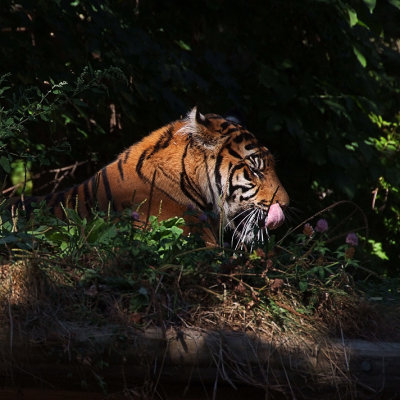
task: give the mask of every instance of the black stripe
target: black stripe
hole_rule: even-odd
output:
[[[235,143],[240,143],[244,140],[253,140],[254,138],[254,136],[248,132],[242,132],[241,134],[234,138]]]
[[[207,205],[206,201],[196,187],[192,183],[189,178],[186,172],[185,164],[185,160],[190,142],[186,145],[184,153],[182,157],[182,163],[181,165],[182,169],[181,174],[180,185],[182,192],[198,206],[202,210],[206,209]],[[187,190],[191,188],[194,194]]]
[[[258,147],[258,144],[256,143],[252,143],[245,145],[245,149],[247,150],[251,150]]]
[[[243,162],[239,162],[241,163],[238,163],[233,167],[230,169],[230,172],[229,181],[232,182],[233,176],[235,172],[239,169],[243,168],[245,165],[245,163]]]
[[[234,128],[231,128],[227,131],[222,133],[225,135],[230,135],[235,132],[239,130],[237,127],[232,127]]]
[[[221,181],[222,177],[220,172],[220,168],[222,163],[223,158],[221,154],[218,154],[215,166],[215,178],[216,184],[220,195],[222,192],[222,188]]]
[[[249,182],[250,186],[251,187],[249,187],[242,185],[236,185],[233,183],[233,179],[236,171],[241,168],[243,168],[245,164],[243,163],[239,163],[232,168],[229,178],[229,193],[228,197],[231,198],[235,191],[241,189],[243,194],[248,191],[253,189],[256,186],[250,182],[252,181]]]
[[[186,152],[187,148],[186,147],[184,155],[182,159],[182,169],[181,178],[183,173],[184,177],[184,178],[189,187],[191,188],[195,195],[196,195],[202,200],[205,205],[206,203],[206,202],[202,195],[202,194],[198,187],[192,183],[192,181],[189,176],[186,172],[185,164]]]
[[[162,149],[168,147],[173,135],[173,128],[171,124],[166,131],[162,134],[157,142],[154,146],[151,152],[147,157],[148,158],[149,158]]]
[[[206,167],[206,172],[208,184],[209,190],[212,195],[212,198],[215,199],[216,199],[217,196],[216,195],[214,192],[214,188],[212,184],[210,179],[210,175],[208,165],[206,154],[204,152],[203,156],[203,160]]]
[[[87,180],[83,183],[84,199],[83,203],[88,213],[89,213],[90,210],[89,209],[92,204],[92,198],[89,191],[89,180]]]
[[[222,129],[222,130],[226,130],[229,125],[230,127],[231,123],[226,121],[222,123],[220,124],[222,125],[220,125]]]
[[[258,188],[255,194],[251,194],[247,197],[243,196],[243,194],[249,192],[249,191],[254,189],[255,186],[254,185],[251,187],[247,187],[240,185],[234,185],[230,187],[230,189],[227,198],[230,199],[233,197],[238,190],[241,190],[240,201],[249,199],[255,195],[259,190]]]
[[[106,194],[107,200],[109,202],[111,202],[112,198],[112,195],[110,187],[108,178],[107,173],[106,167],[101,170],[103,181],[104,186]]]
[[[173,125],[169,126],[164,136],[165,141],[161,144],[161,148],[165,148],[168,147],[173,136]]]
[[[260,189],[260,186],[258,186],[254,193],[250,194],[252,195],[246,196],[242,196],[241,194],[240,198],[240,201],[247,200],[256,196]]]
[[[230,196],[236,191],[240,189],[243,192],[241,193],[245,193],[249,191],[254,189],[255,185],[252,184],[251,186],[237,185],[233,185],[230,187],[229,196]]]
[[[146,156],[148,150],[146,149],[141,155],[136,166],[136,171],[139,177],[143,180],[149,181],[143,176],[142,172],[142,168],[144,160]]]
[[[199,196],[199,199],[194,196],[188,189],[187,191],[187,186],[192,187],[190,188],[194,189],[193,184],[192,186],[190,182],[187,175],[185,173],[181,172],[181,177],[180,186],[183,193],[198,206],[201,210],[205,210],[207,207],[206,201],[200,196],[196,192],[195,194]]]
[[[125,154],[124,163],[126,163],[129,157],[131,149],[131,146],[129,149],[125,151]]]
[[[118,168],[120,176],[122,181],[124,180],[124,175],[122,165],[122,161],[120,158],[118,161]]]
[[[90,177],[91,189],[91,195],[90,197],[92,201],[95,199],[97,199],[97,195],[99,178],[98,172],[96,175],[91,178]]]
[[[243,157],[242,158],[240,154],[239,154],[230,147],[228,147],[228,150],[229,154],[236,158],[240,159],[244,158]]]

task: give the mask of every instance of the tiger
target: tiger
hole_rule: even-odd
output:
[[[233,118],[225,118],[216,114],[201,114],[196,106],[186,116],[152,132],[124,151],[112,162],[82,183],[61,191],[43,196],[32,196],[24,200],[24,207],[30,208],[33,203],[44,202],[56,216],[62,218],[65,207],[77,210],[82,217],[89,217],[94,206],[104,211],[111,207],[118,212],[133,206],[133,202],[141,205],[138,210],[139,220],[144,222],[149,215],[157,215],[162,221],[176,216],[186,218],[189,210],[195,210],[191,218],[203,220],[205,214],[216,219],[205,225],[202,234],[208,244],[216,244],[221,230],[230,229],[235,242],[242,246],[250,244],[257,240],[264,241],[268,236],[268,231],[278,228],[285,220],[284,210],[289,205],[289,197],[276,174],[274,157],[267,148],[259,144],[255,136]],[[190,228],[185,228],[185,233],[190,235]]]

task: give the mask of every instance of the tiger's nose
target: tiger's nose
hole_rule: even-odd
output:
[[[280,186],[278,190],[274,199],[274,203],[278,203],[282,208],[286,208],[289,204],[290,203],[290,199],[288,194],[285,189],[281,186]]]

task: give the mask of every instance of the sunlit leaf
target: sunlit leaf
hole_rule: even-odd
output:
[[[400,11],[400,0],[388,0],[391,5],[399,9]]]
[[[358,47],[353,46],[353,51],[361,65],[365,68],[367,66],[367,62],[365,56],[356,48]]]
[[[376,255],[378,257],[383,260],[387,260],[389,259],[387,255],[383,249],[382,244],[381,242],[377,242],[372,239],[369,239],[368,242],[372,247],[372,254]]]
[[[374,10],[376,5],[376,0],[363,0],[366,5],[368,8],[371,14]]]
[[[358,17],[356,11],[352,9],[348,9],[349,19],[350,26],[352,27],[356,25],[358,21]]]
[[[176,42],[180,48],[186,51],[191,51],[191,49],[190,45],[189,45],[183,41],[181,40],[177,40]]]

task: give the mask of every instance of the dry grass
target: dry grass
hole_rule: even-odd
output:
[[[50,310],[54,317],[82,321],[90,314],[93,321],[125,324],[143,328],[151,326],[179,326],[209,329],[227,329],[272,335],[276,333],[301,336],[339,336],[342,332],[348,337],[385,338],[383,312],[361,298],[352,288],[336,293],[321,286],[318,297],[312,299],[314,307],[308,307],[304,304],[310,301],[300,291],[281,279],[271,279],[258,277],[256,283],[265,282],[261,287],[246,282],[246,275],[257,276],[252,273],[231,272],[226,274],[203,270],[200,280],[197,274],[182,277],[182,267],[176,266],[154,268],[155,284],[150,285],[147,281],[139,282],[140,289],[147,291],[147,301],[137,309],[133,309],[131,300],[136,294],[130,288],[111,285],[107,280],[107,274],[113,276],[115,265],[104,269],[103,283],[96,276],[90,284],[81,284],[82,272],[73,268],[60,268],[40,256],[0,265],[0,301],[3,307],[0,317],[5,324],[10,317],[8,309],[21,321],[36,312],[39,321]],[[388,313],[392,326],[396,310],[392,309]]]
[[[332,387],[354,393],[354,383],[343,366],[343,359],[336,361],[337,353],[328,350],[331,336],[339,332],[348,336],[377,337],[380,332],[377,328],[377,312],[353,293],[343,296],[331,296],[321,293],[321,302],[314,312],[306,312],[299,292],[282,282],[269,282],[260,289],[248,284],[235,274],[205,273],[199,281],[194,282],[191,277],[183,277],[179,268],[172,267],[161,272],[152,289],[143,282],[149,293],[149,300],[145,307],[135,310],[130,309],[132,294],[127,289],[120,290],[98,282],[88,286],[79,286],[79,273],[72,269],[51,269],[43,259],[27,259],[16,263],[1,265],[0,298],[2,307],[1,324],[18,334],[22,332],[32,341],[51,344],[55,341],[71,345],[70,338],[76,326],[91,324],[98,327],[105,324],[118,325],[121,329],[138,328],[142,330],[158,327],[165,332],[178,329],[192,329],[203,332],[246,332],[248,336],[273,345],[275,359],[278,355],[282,360],[282,367],[292,363],[294,368],[273,373],[273,378],[254,373],[254,364],[251,368],[246,360],[239,360],[236,352],[226,345],[212,346],[212,352],[220,381],[233,385],[245,383],[254,387],[267,388],[272,395],[293,395],[301,393],[313,393],[316,387],[332,390]],[[324,359],[330,361],[313,365],[309,358],[317,348],[325,348]],[[78,361],[83,364],[91,364],[96,354],[85,354]],[[264,359],[260,369],[266,368]],[[173,300],[170,293],[176,293]]]

